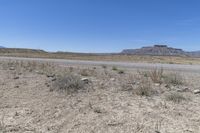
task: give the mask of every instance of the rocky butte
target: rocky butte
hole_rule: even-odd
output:
[[[123,54],[132,55],[130,54],[135,55],[151,55],[166,56],[189,56],[189,52],[186,52],[181,49],[180,49],[169,47],[166,45],[155,45],[153,46],[147,47],[143,47],[139,49],[126,49],[121,52]]]

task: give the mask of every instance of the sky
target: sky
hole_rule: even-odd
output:
[[[97,52],[101,53],[106,52],[119,52],[123,49],[130,48],[139,48],[145,46],[150,46],[156,44],[166,44],[172,47],[181,48],[189,51],[200,50],[200,0],[0,0],[0,46],[16,48],[26,48],[43,49],[47,51],[60,51],[83,52]]]

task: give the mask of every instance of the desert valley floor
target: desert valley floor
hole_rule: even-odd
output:
[[[5,133],[200,133],[200,82],[200,72],[171,71],[160,68],[156,68],[147,70],[135,69],[127,69],[122,67],[101,65],[93,66],[67,65],[61,66],[57,64],[35,61],[23,61],[1,60],[0,65],[0,132]]]

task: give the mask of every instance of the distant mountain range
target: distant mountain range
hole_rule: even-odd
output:
[[[55,52],[47,52],[43,50],[35,49],[17,48],[6,48],[2,46],[0,46],[0,54],[13,53],[33,53],[37,54],[41,53],[48,54],[48,53],[53,54],[68,54],[91,55],[126,55],[142,55],[159,56],[175,56],[192,57],[200,57],[200,51],[195,51],[191,52],[189,51],[185,51],[181,49],[169,47],[166,45],[155,45],[153,46],[143,47],[139,49],[124,49],[122,52],[118,53],[84,53],[66,52],[61,52],[63,51]]]
[[[156,55],[161,56],[187,56],[196,57],[200,57],[200,51],[188,52],[190,51],[183,51],[185,50],[175,48],[169,47],[166,45],[153,45],[155,46],[143,47],[139,49],[124,49],[121,53],[121,54],[132,55],[153,55],[158,56]]]

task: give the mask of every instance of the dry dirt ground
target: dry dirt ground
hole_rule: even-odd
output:
[[[16,62],[10,61],[0,61],[0,132],[5,133],[83,133],[200,133],[200,94],[194,94],[194,90],[199,89],[200,85],[199,81],[200,77],[200,73],[188,72],[172,72],[159,69],[145,71],[133,69],[126,70],[122,68],[102,66],[90,67],[71,66],[67,65],[64,67],[49,63],[21,61]],[[81,86],[75,91],[69,93],[66,84],[58,84],[60,77],[68,77],[75,74],[77,78],[80,78]],[[72,88],[76,89],[76,83]]]

